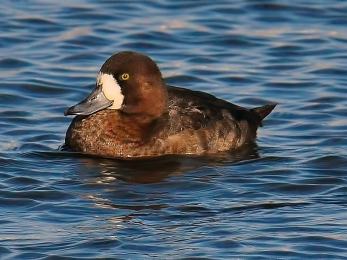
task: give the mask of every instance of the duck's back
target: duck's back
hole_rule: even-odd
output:
[[[257,129],[261,124],[262,119],[271,112],[275,105],[270,105],[259,108],[249,110],[220,99],[207,93],[169,86],[168,89],[169,96],[168,119],[164,128],[161,132],[162,139],[170,149],[172,153],[191,153],[195,154],[208,153],[214,153],[240,147],[246,143],[255,140]]]

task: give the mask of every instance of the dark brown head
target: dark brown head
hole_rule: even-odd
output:
[[[129,51],[125,51],[114,55],[107,59],[101,68],[97,78],[96,87],[86,99],[65,111],[65,115],[75,114],[76,115],[88,115],[104,109],[116,109],[128,114],[156,118],[160,117],[167,109],[168,98],[167,89],[162,77],[161,73],[155,62],[145,55]]]

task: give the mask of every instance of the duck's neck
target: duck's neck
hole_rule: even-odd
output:
[[[132,116],[140,121],[149,121],[154,120],[159,118],[167,111],[168,103],[169,102],[167,88],[163,81],[159,84],[151,84],[147,82],[140,85],[139,88],[138,93],[131,93],[125,94],[125,98],[123,106],[121,109],[122,112],[131,116]]]

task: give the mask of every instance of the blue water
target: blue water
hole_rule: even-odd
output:
[[[94,0],[66,1],[14,1],[4,0],[0,10],[0,259],[154,259],[347,259],[347,14],[347,1],[142,1],[98,1]],[[63,111],[86,96],[92,88],[100,66],[112,54],[123,50],[131,50],[147,54],[157,62],[168,84],[209,92],[238,105],[253,107],[273,102],[279,103],[259,130],[257,145],[236,154],[222,154],[217,157],[195,157],[169,156],[142,161],[125,161],[99,158],[60,150],[72,117],[63,117]]]

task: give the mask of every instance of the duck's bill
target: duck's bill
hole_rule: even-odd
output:
[[[65,116],[70,115],[89,115],[109,107],[112,106],[113,102],[107,99],[104,94],[101,87],[100,86],[96,86],[96,87],[84,100],[77,104],[67,109],[64,113]]]

